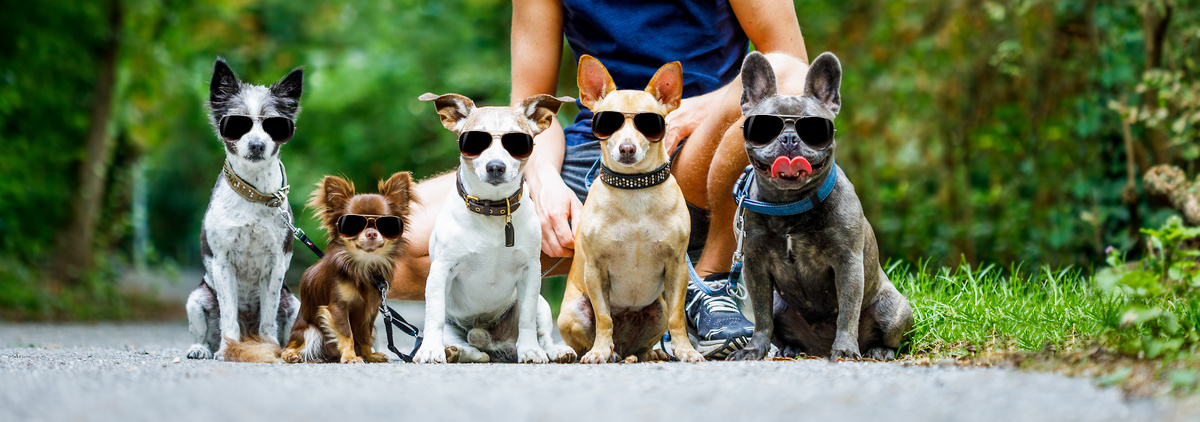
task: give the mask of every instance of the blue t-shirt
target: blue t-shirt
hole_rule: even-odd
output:
[[[644,89],[661,65],[680,60],[683,70],[683,98],[709,93],[727,84],[737,76],[749,47],[749,41],[727,0],[626,1],[604,0],[562,0],[564,15],[564,33],[577,61],[582,54],[594,55],[607,69],[619,89]],[[590,129],[592,113],[580,104],[581,111],[572,125],[564,129],[567,145],[576,145],[595,140]]]

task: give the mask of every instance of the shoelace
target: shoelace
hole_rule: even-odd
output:
[[[723,312],[728,313],[736,313],[740,314],[736,304],[731,297],[723,295],[720,296],[708,295],[698,291],[693,299],[693,303],[698,300],[703,308],[711,314]],[[697,313],[694,324],[699,327],[699,313]]]

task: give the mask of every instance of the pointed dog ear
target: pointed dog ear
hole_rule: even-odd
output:
[[[547,129],[551,125],[556,114],[563,103],[568,103],[576,101],[572,98],[567,96],[560,97],[544,94],[538,94],[527,98],[521,103],[519,111],[527,118],[536,130],[532,135],[536,135]]]
[[[476,108],[472,100],[462,95],[451,93],[440,95],[429,93],[420,95],[419,100],[424,101],[434,101],[443,126],[450,131],[457,133],[462,123]]]
[[[668,113],[678,108],[681,102],[682,88],[682,68],[680,62],[676,61],[667,64],[661,67],[655,74],[647,86],[645,90],[655,97],[660,103],[668,107]]]
[[[215,60],[212,78],[210,84],[210,105],[215,109],[218,104],[228,101],[240,91],[240,83],[236,75],[228,65],[223,58],[219,57]]]
[[[409,204],[416,200],[412,196],[411,188],[412,182],[411,172],[395,172],[389,179],[380,181],[378,185],[378,191],[387,201],[392,215],[401,216],[407,216],[409,213]]]
[[[747,114],[755,108],[761,102],[777,93],[776,81],[774,71],[765,56],[756,51],[749,54],[744,60],[741,71],[742,89],[740,104],[743,116]]]
[[[344,213],[349,201],[355,194],[353,183],[336,176],[326,175],[322,181],[316,184],[317,188],[312,192],[306,205],[313,210],[322,224],[330,234],[335,233],[337,221]]]
[[[842,73],[840,63],[836,56],[828,52],[824,52],[816,59],[809,68],[805,84],[804,95],[818,100],[835,115],[839,112],[841,103],[840,98],[840,85]]]
[[[276,108],[282,113],[289,116],[294,116],[297,111],[300,98],[302,93],[303,77],[303,67],[297,67],[288,74],[278,81],[271,85],[269,89],[272,94],[280,100],[276,103]]]
[[[580,100],[583,105],[590,109],[608,94],[616,89],[615,83],[606,69],[597,59],[589,55],[585,54],[580,57],[577,76],[577,83],[580,94]]]

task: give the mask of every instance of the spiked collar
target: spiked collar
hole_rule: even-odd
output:
[[[290,186],[287,181],[286,171],[282,162],[280,162],[280,168],[283,178],[282,187],[277,191],[271,194],[264,193],[259,190],[236,174],[230,165],[229,161],[226,159],[222,172],[227,183],[233,190],[248,201],[262,203],[269,207],[279,207],[287,201],[287,196],[290,190]]]
[[[613,171],[601,162],[600,178],[606,185],[620,189],[643,189],[659,185],[665,182],[670,176],[670,164],[669,162],[662,165],[656,169],[646,173],[632,174],[627,174],[617,173]]]
[[[753,166],[747,166],[743,174],[736,183],[733,190],[734,201],[741,207],[762,214],[781,216],[801,214],[813,209],[830,195],[836,185],[838,168],[836,164],[831,162],[832,166],[824,181],[815,193],[797,201],[785,203],[776,203],[760,201],[749,198],[749,193],[754,177]]]

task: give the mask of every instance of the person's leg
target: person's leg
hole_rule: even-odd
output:
[[[695,130],[684,145],[675,160],[672,170],[689,204],[706,208],[710,213],[710,223],[702,253],[696,265],[696,271],[700,277],[729,271],[734,250],[733,216],[735,208],[731,192],[734,184],[748,163],[740,127],[742,118],[740,106],[741,82],[740,76],[730,83],[730,87],[720,104],[720,109],[715,112]],[[802,93],[808,66],[796,58],[783,54],[774,53],[766,55],[776,74],[780,94],[797,95]]]
[[[410,204],[410,213],[403,237],[408,243],[407,252],[396,262],[388,296],[390,300],[424,300],[426,279],[428,278],[430,263],[428,248],[430,238],[436,219],[449,196],[456,194],[455,183],[455,172],[450,172],[424,180],[414,186],[415,197],[419,200]]]

